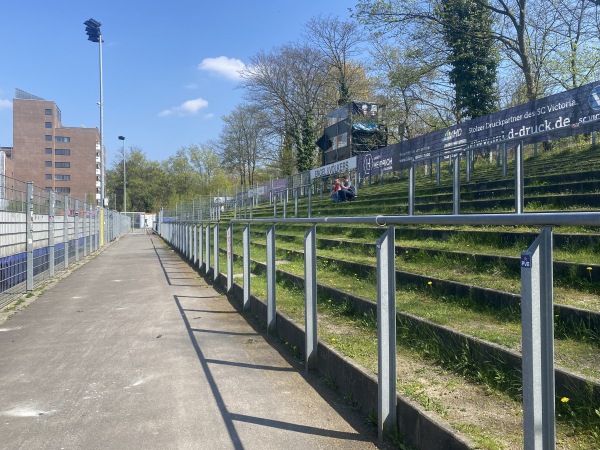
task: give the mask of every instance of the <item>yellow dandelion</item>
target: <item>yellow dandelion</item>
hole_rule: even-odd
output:
[[[561,400],[562,403],[567,403],[569,402],[569,398],[567,397],[562,397]]]
[[[589,265],[586,269],[586,270],[591,271],[592,271],[592,267],[590,266]]]
[[[335,338],[331,338],[331,341],[332,343],[336,341],[336,339]]]
[[[428,285],[432,285],[432,281],[428,281],[427,285],[428,283]]]

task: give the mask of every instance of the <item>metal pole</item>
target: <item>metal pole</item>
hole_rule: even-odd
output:
[[[250,225],[246,224],[243,230],[243,310],[247,312],[250,308],[250,274],[251,276],[250,267]]]
[[[211,267],[210,248],[210,223],[207,223],[206,227],[205,228],[205,261],[206,263],[205,272],[208,277],[210,274]]]
[[[523,144],[522,142],[515,148],[515,160],[514,164],[515,166],[515,212],[522,215],[524,206],[524,185],[523,162]]]
[[[87,225],[87,202],[84,202],[82,212],[83,212],[82,225],[83,247],[83,254],[84,258],[86,257],[88,253],[87,240],[87,235],[86,231]]]
[[[124,146],[125,138],[122,136],[120,136],[119,139],[122,137],[123,163],[123,169],[124,185],[123,190],[124,188],[123,199],[123,213],[126,214],[127,212],[127,203],[126,199],[127,195],[126,190],[126,155]]]
[[[213,249],[214,271],[213,282],[216,283],[219,277],[220,273],[220,269],[219,246],[219,224],[215,223],[213,230]]]
[[[79,262],[79,240],[80,236],[79,231],[79,199],[75,199],[74,212],[74,241],[75,249],[74,247],[75,253],[75,262]]]
[[[466,152],[466,182],[470,182],[471,180],[471,153],[468,149]]]
[[[49,202],[49,211],[48,236],[49,258],[49,276],[52,277],[55,275],[55,211],[56,195],[54,191],[50,191]]]
[[[266,236],[266,251],[267,273],[267,333],[274,333],[276,330],[276,297],[275,248],[275,225],[271,225],[267,231]]]
[[[458,215],[460,212],[460,153],[454,157],[453,168],[453,215]]]
[[[198,249],[198,235],[197,224],[193,224],[192,237],[192,246],[193,250],[192,261],[193,265],[195,265],[198,257],[197,253]]]
[[[233,237],[233,224],[230,223],[227,228],[227,292],[231,292],[233,287],[233,245],[232,241]]]
[[[101,206],[104,207],[105,205],[105,155],[103,141],[103,84],[102,45],[103,39],[101,33],[99,36],[99,61],[100,95],[100,126],[99,130],[100,138],[101,168]]]
[[[201,223],[200,222],[198,229],[198,266],[200,271],[202,271],[203,266],[204,254],[203,246],[204,242],[203,236],[204,230],[203,224]]]
[[[439,186],[441,182],[441,157],[438,156],[437,158],[436,173],[436,184]]]
[[[411,164],[409,168],[409,181],[408,185],[409,189],[408,196],[408,215],[412,216],[414,213],[415,191],[415,169],[414,164]]]
[[[552,227],[545,226],[541,229],[541,233],[528,250],[521,254],[522,361],[523,381],[523,409],[524,449],[555,449],[555,405],[554,340],[552,237]]]
[[[69,223],[68,218],[70,205],[70,201],[68,195],[64,195],[64,220],[63,231],[64,253],[64,268],[67,269],[69,265]]]
[[[312,225],[306,232],[304,236],[304,261],[305,265],[304,269],[305,283],[305,363],[307,371],[316,368],[317,362],[317,347],[318,343],[317,332],[317,289],[316,266],[316,225]]]
[[[33,182],[27,182],[27,201],[26,199],[27,207],[26,232],[26,245],[27,259],[26,288],[27,292],[31,292],[33,289],[34,266],[33,261],[33,230],[34,214],[33,195],[34,197],[33,188]]]
[[[395,264],[395,225],[390,225],[382,237],[378,239],[376,244],[377,258],[377,287],[378,291],[377,312],[378,354],[378,438],[383,441],[384,435],[396,431],[396,400],[397,396],[396,385],[396,291]]]

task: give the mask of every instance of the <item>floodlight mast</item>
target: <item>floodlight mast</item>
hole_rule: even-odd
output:
[[[126,204],[126,154],[124,144],[125,140],[125,136],[118,136],[118,139],[122,141],[123,163],[123,212],[125,215],[127,211]]]
[[[105,207],[105,158],[103,140],[103,89],[102,66],[102,44],[103,40],[100,28],[101,23],[91,18],[84,22],[86,32],[89,41],[99,43],[99,71],[100,93],[100,99],[99,103],[100,111],[100,126],[99,130],[100,138],[100,162],[101,174],[100,178],[101,188],[101,207]]]

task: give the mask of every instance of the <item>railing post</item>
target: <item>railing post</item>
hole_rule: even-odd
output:
[[[33,236],[34,210],[33,198],[34,194],[33,188],[34,190],[33,182],[27,182],[27,195],[26,204],[27,208],[26,229],[26,245],[27,259],[26,288],[27,292],[31,292],[33,289],[33,276],[34,272],[33,255],[33,245],[34,247]]]
[[[309,177],[308,194],[308,210],[307,217],[310,218],[312,217],[312,184]]]
[[[460,154],[458,154],[454,157],[453,168],[453,215],[457,215],[460,214]]]
[[[276,289],[275,244],[275,225],[273,224],[268,229],[266,235],[266,254],[267,272],[266,276],[267,280],[267,333],[274,333],[276,330]]]
[[[232,241],[233,237],[233,224],[230,223],[227,228],[227,293],[231,292],[233,287],[233,245]]]
[[[198,234],[197,225],[198,224],[194,223],[192,231],[192,243],[193,253],[192,257],[193,261],[192,260],[193,265],[196,265],[197,260],[198,242]]]
[[[75,199],[74,214],[74,228],[75,250],[75,262],[78,262],[80,258],[79,257],[79,240],[80,236],[79,229],[79,199]]]
[[[83,206],[82,210],[83,214],[82,221],[82,226],[83,248],[83,254],[84,258],[88,255],[87,249],[87,235],[86,231],[87,221],[86,217],[87,209],[87,202],[83,202]]]
[[[63,231],[64,251],[64,268],[67,269],[69,265],[69,220],[70,200],[67,194],[64,197],[64,227]]]
[[[250,274],[251,276],[250,267],[250,224],[245,224],[243,231],[243,310],[247,312],[250,308]]]
[[[441,157],[439,156],[437,157],[436,174],[436,182],[437,186],[439,186],[441,182]]]
[[[204,226],[202,222],[199,224],[198,235],[198,263],[199,271],[203,271],[204,253],[204,235],[203,237],[204,230]]]
[[[471,180],[471,151],[467,150],[466,153],[466,182],[470,182]]]
[[[408,215],[410,216],[414,215],[415,191],[415,170],[414,163],[411,163],[409,170],[409,177],[408,186],[409,190],[408,195]]]
[[[524,185],[523,162],[523,141],[515,148],[515,163],[514,161],[515,169],[515,212],[522,215],[524,206]]]
[[[552,228],[546,225],[529,249],[521,254],[521,290],[523,401],[524,448],[549,450],[555,448],[555,391],[554,368],[554,337],[552,237]]]
[[[206,266],[205,268],[205,272],[207,276],[210,276],[211,264],[210,249],[211,251],[210,244],[210,222],[208,222],[205,228],[205,262]]]
[[[55,274],[55,209],[56,195],[54,191],[50,191],[49,195],[48,232],[48,241],[49,263],[49,276],[54,278]]]
[[[395,250],[395,227],[391,224],[382,237],[378,239],[376,244],[377,258],[377,287],[378,291],[377,314],[378,354],[378,436],[381,441],[384,435],[396,431],[396,400],[397,396],[396,387],[396,307]]]
[[[297,218],[298,216],[298,209],[299,195],[299,191],[300,187],[296,187],[294,191],[294,218]]]
[[[219,241],[219,224],[218,222],[214,224],[213,233],[213,251],[214,271],[213,282],[216,283],[218,279],[220,274]]]
[[[304,257],[305,297],[305,365],[307,371],[316,368],[317,362],[317,347],[318,343],[317,332],[317,289],[316,266],[316,225],[312,225],[306,232],[304,236]]]

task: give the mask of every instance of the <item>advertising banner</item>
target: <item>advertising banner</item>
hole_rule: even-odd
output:
[[[282,192],[286,190],[288,186],[288,181],[287,177],[282,179],[276,180],[271,183],[272,184],[266,185],[264,187],[264,195],[269,197],[272,193],[276,194],[280,192]]]
[[[574,89],[478,118],[440,130],[436,131],[358,156],[358,170],[363,177],[379,173],[383,168],[383,173],[402,170],[413,164],[423,164],[435,158],[445,159],[454,154],[463,152],[468,149],[472,149],[476,152],[484,152],[497,143],[510,141],[507,145],[530,144],[592,131],[592,126],[600,120],[600,82],[595,82]]]
[[[322,177],[343,173],[353,170],[357,168],[357,157],[356,156],[347,159],[324,166],[314,169],[310,170],[310,179],[312,180],[317,178]]]
[[[469,121],[407,141],[415,150],[415,161],[440,156],[448,155],[471,148],[480,148],[480,151],[485,151],[486,147],[504,141],[513,141],[515,146],[522,142],[526,144],[560,138],[591,131],[593,123],[600,119],[600,83],[595,82],[571,90],[556,94]]]

